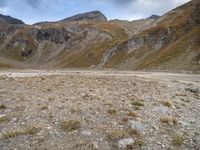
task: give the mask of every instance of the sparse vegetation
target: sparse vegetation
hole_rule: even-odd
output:
[[[111,131],[107,133],[106,134],[106,138],[107,136],[108,140],[118,140],[122,138],[129,137],[129,135],[126,131],[122,130],[116,130],[118,129]]]
[[[129,111],[127,115],[133,117],[138,117],[138,116],[137,112],[133,111]]]
[[[77,106],[73,106],[70,110],[71,113],[80,113],[81,109],[80,111],[80,106],[76,105]]]
[[[140,135],[140,131],[136,129],[129,128],[125,131],[131,136]]]
[[[6,109],[7,108],[4,104],[0,104],[0,109]]]
[[[114,107],[110,107],[112,108],[108,109],[108,113],[112,115],[114,115],[118,112],[117,111]]]
[[[139,101],[135,101],[131,103],[133,106],[140,107],[145,105],[141,102]]]
[[[82,126],[81,125],[80,121],[74,120],[65,120],[61,122],[61,128],[65,131],[70,131],[68,132],[73,131],[78,129]]]
[[[49,96],[48,101],[50,101],[50,102],[55,100],[55,97],[50,97]]]
[[[170,101],[166,100],[167,101],[162,101],[162,104],[167,107],[171,107],[172,105],[172,103]]]
[[[25,130],[21,130],[7,131],[2,133],[3,138],[8,139],[9,138],[13,138],[18,136],[29,135],[33,135],[37,133],[39,129],[39,127],[37,126],[30,126],[30,127],[23,129]]]
[[[175,133],[172,137],[172,143],[177,146],[181,146],[184,142],[185,138],[184,138],[183,134],[179,133]]]
[[[0,123],[9,121],[9,118],[6,116],[1,116],[0,119]]]
[[[41,111],[49,109],[49,107],[45,105],[46,106],[43,106],[39,109],[43,110]]]
[[[175,117],[171,116],[162,116],[160,119],[161,122],[167,124],[172,124],[177,125],[177,119]]]

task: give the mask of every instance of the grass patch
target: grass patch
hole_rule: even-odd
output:
[[[125,131],[131,136],[135,136],[135,135],[139,136],[140,135],[140,131],[136,129],[134,129],[130,128]]]
[[[50,102],[55,100],[55,98],[54,97],[50,97],[49,96],[48,101],[50,101]]]
[[[133,117],[138,117],[138,116],[137,112],[133,111],[129,111],[127,114],[128,116]]]
[[[177,125],[177,119],[175,117],[171,116],[162,116],[160,119],[161,122],[165,124],[172,124]]]
[[[67,120],[61,122],[61,128],[65,131],[70,131],[68,132],[73,131],[79,129],[81,127],[81,123],[79,121],[75,120],[68,120],[66,121]]]
[[[6,122],[10,120],[9,119],[7,116],[1,116],[0,119],[0,123]]]
[[[16,137],[26,135],[34,135],[38,132],[39,128],[40,127],[34,126],[30,126],[32,127],[29,127],[23,130],[8,131],[7,131],[3,133],[2,134],[3,138],[7,139]]]
[[[107,111],[110,115],[114,115],[118,112],[117,111],[116,109],[112,107],[113,108],[111,108]]]
[[[185,139],[183,135],[184,134],[179,133],[175,133],[172,137],[172,141],[173,145],[180,146],[184,143]]]
[[[171,102],[166,100],[167,101],[162,101],[162,104],[167,107],[171,107],[172,105],[172,103]]]
[[[80,111],[81,111],[79,106],[73,106],[70,110],[71,113],[80,113]]]
[[[115,141],[113,140],[117,140],[127,137],[129,137],[129,134],[126,132],[122,130],[115,130],[108,132],[106,135],[106,137],[109,139],[107,140]]]
[[[144,106],[144,103],[143,103],[139,101],[135,101],[131,103],[133,106],[140,107]]]
[[[4,104],[0,104],[0,109],[7,109],[7,108]]]
[[[50,108],[47,106],[43,106],[39,109],[43,110],[41,111],[46,110]]]

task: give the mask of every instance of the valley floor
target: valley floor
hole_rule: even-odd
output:
[[[120,71],[99,71],[77,70],[0,70],[0,150],[6,150],[10,149],[23,150],[31,149],[36,150],[40,149],[57,150],[114,150],[118,149],[151,150],[173,150],[177,149],[186,150],[200,150],[200,75],[196,74],[181,74],[158,72],[142,72]]]

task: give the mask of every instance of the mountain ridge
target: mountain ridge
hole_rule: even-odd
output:
[[[35,67],[46,68],[96,68],[100,69],[105,68],[132,70],[160,69],[163,70],[167,69],[190,70],[200,70],[200,63],[199,58],[200,54],[199,35],[199,13],[200,8],[199,1],[194,0],[168,12],[162,16],[154,18],[131,21],[115,20],[107,21],[106,17],[101,12],[95,11],[76,15],[57,22],[45,23],[41,23],[30,26],[28,25],[22,25],[22,26],[10,24],[0,23],[1,28],[0,43],[0,57],[5,58],[0,61],[1,66],[19,67],[23,68],[26,67],[30,68]],[[92,14],[96,14],[93,16],[89,16]],[[19,63],[14,63],[16,61]]]
[[[12,17],[0,14],[0,21],[3,22],[9,23],[12,24],[25,24],[23,21]]]

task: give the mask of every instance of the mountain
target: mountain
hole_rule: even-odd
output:
[[[155,15],[151,15],[151,16],[146,19],[157,19],[161,16]]]
[[[193,0],[168,12],[162,16],[151,19],[144,19],[132,21],[116,20],[107,21],[106,17],[101,13],[97,11],[76,15],[57,22],[47,22],[36,24],[31,26],[27,25],[18,25],[6,23],[4,22],[0,23],[0,66],[4,67],[21,68],[95,68],[111,68],[125,70],[185,70],[200,71],[200,0]]]
[[[0,14],[0,22],[6,22],[12,24],[24,24],[24,22],[18,19],[10,17],[11,16],[7,16]]]
[[[89,12],[81,14],[76,15],[62,20],[60,21],[107,21],[107,17],[106,19],[105,15],[98,11],[91,11],[93,12]]]

